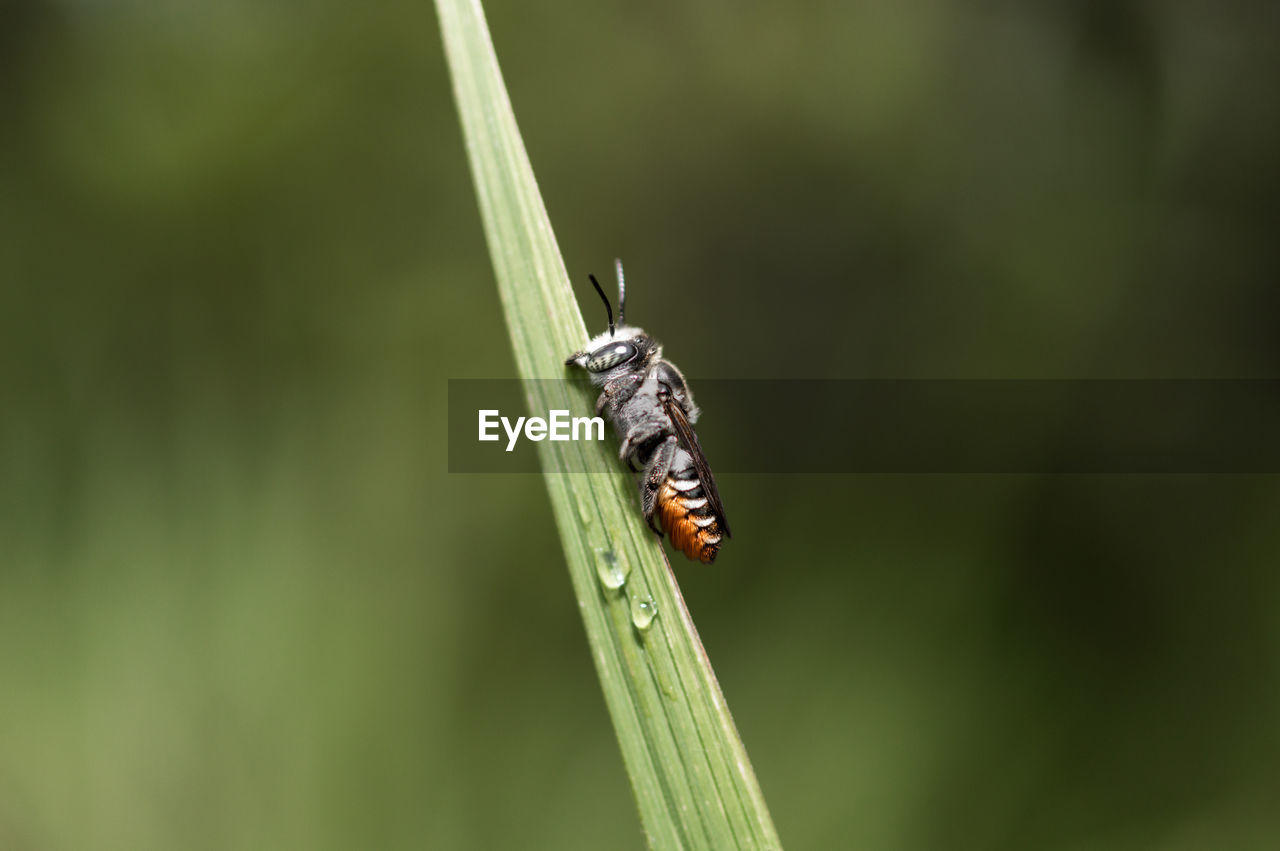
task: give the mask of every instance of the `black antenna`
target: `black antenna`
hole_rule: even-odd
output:
[[[589,274],[589,278],[594,287],[604,302],[607,312],[609,331],[612,337],[615,333],[615,327],[613,319],[612,308],[608,298],[603,291],[594,274]]]
[[[618,281],[619,297],[619,314],[618,321],[619,325],[625,326],[625,284],[622,263],[620,259],[615,259],[616,272]]]

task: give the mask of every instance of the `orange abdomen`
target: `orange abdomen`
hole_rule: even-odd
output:
[[[669,477],[660,488],[656,501],[660,524],[674,546],[690,559],[709,564],[713,562],[718,552],[723,532],[705,494],[694,497],[685,495],[697,482],[679,482]]]

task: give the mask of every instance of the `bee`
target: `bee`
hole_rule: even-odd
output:
[[[611,303],[593,274],[588,277],[605,304],[609,330],[589,341],[585,349],[570,356],[565,365],[586,369],[594,386],[602,388],[595,407],[597,416],[603,413],[612,423],[621,441],[619,456],[633,472],[643,471],[639,482],[642,513],[650,528],[660,536],[665,532],[674,547],[693,560],[708,564],[714,562],[723,538],[730,538],[730,530],[711,470],[692,426],[700,413],[680,371],[662,356],[662,346],[640,328],[625,325],[625,285],[621,260],[616,263],[619,299],[618,323],[615,327]]]

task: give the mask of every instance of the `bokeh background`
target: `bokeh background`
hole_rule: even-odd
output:
[[[641,831],[587,650],[538,476],[446,474],[446,379],[514,374],[430,3],[9,2],[0,34],[0,844],[8,849],[642,848]],[[706,377],[1276,377],[1279,371],[1280,16],[1274,3],[1160,2],[546,3],[488,0],[489,19],[520,124],[570,271],[597,325],[585,274],[626,258],[633,318],[658,334],[691,378]],[[789,848],[1264,849],[1280,845],[1280,484],[1274,476],[737,476],[719,482],[738,534],[713,569],[679,563],[679,578]],[[762,398],[759,416],[705,425],[720,443],[804,429]]]

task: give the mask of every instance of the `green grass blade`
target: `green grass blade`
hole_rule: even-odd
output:
[[[635,486],[627,473],[557,473],[564,470],[603,469],[601,462],[616,464],[606,442],[542,442],[538,444],[549,493],[591,650],[650,845],[656,848],[777,848],[779,840],[743,746],[659,542],[640,519]],[[447,57],[491,256],[521,378],[565,378],[564,357],[580,348],[588,337],[517,127],[478,0],[437,0]],[[580,414],[591,410],[591,393],[566,382],[529,382],[530,410],[568,409]],[[633,606],[651,599],[658,615],[645,630],[634,625]],[[608,589],[597,571],[624,570],[628,579],[620,589]]]

